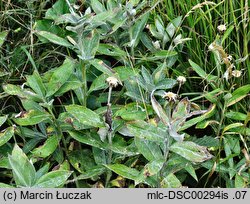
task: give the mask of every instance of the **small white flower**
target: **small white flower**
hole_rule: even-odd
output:
[[[186,78],[183,76],[179,76],[178,75],[177,80],[180,84],[184,84],[186,82]]]
[[[213,51],[215,48],[213,44],[214,43],[211,43],[208,48],[210,51]]]
[[[136,14],[136,10],[134,9],[133,8],[130,12],[130,16],[135,16]]]
[[[232,72],[232,76],[237,77],[235,78],[239,78],[242,74],[242,71],[237,70],[233,70]]]
[[[224,32],[226,31],[226,25],[224,24],[222,24],[217,27],[218,31],[223,33]]]
[[[74,9],[79,10],[80,8],[80,6],[76,4],[74,4],[73,7]]]
[[[229,73],[228,68],[224,74],[223,73],[223,78],[227,79],[225,80],[228,81],[229,77]]]
[[[106,80],[106,81],[110,87],[117,87],[119,83],[118,79],[114,77],[108,77]]]
[[[230,55],[228,55],[227,58],[229,61],[232,61],[233,57]]]
[[[169,101],[174,101],[174,102],[178,99],[178,95],[172,92],[166,92],[164,96],[162,97],[168,100]]]
[[[160,42],[158,40],[154,42],[152,42],[154,47],[157,49],[160,49]]]

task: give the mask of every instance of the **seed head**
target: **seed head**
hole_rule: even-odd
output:
[[[160,42],[158,40],[154,42],[152,42],[154,47],[157,49],[160,49]]]
[[[217,27],[217,28],[220,33],[224,33],[226,30],[226,25],[224,24],[222,24]]]
[[[177,101],[178,95],[172,92],[166,92],[164,96],[162,97],[168,100],[169,101],[174,101],[175,103],[176,99]]]
[[[178,76],[177,79],[178,83],[182,85],[183,84],[186,82],[186,78],[183,76]]]
[[[227,58],[229,61],[232,61],[233,57],[230,55],[228,55]]]
[[[119,83],[118,79],[114,77],[108,77],[106,80],[106,81],[110,87],[117,87]]]
[[[211,43],[208,48],[210,51],[213,51],[215,48],[213,43]]]
[[[232,76],[237,77],[235,78],[239,78],[242,74],[242,71],[237,70],[233,70],[232,72]]]

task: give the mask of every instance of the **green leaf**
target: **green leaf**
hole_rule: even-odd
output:
[[[92,151],[94,159],[96,164],[101,165],[106,164],[107,160],[106,162],[106,151],[95,147],[92,147]]]
[[[228,137],[225,138],[227,138],[227,142],[228,142],[231,149],[234,153],[240,155],[241,151],[240,141],[242,141],[236,136],[232,136],[232,135]]]
[[[42,19],[44,20],[37,20],[34,26],[36,27],[33,29],[40,31],[49,31],[49,32],[54,34],[60,37],[62,37],[66,36],[67,32],[66,34],[65,30],[57,25],[52,21],[47,19]],[[49,41],[47,39],[40,36],[38,36],[40,41],[43,43],[48,43]]]
[[[202,146],[211,147],[218,147],[220,146],[220,142],[218,138],[214,138],[213,136],[206,136],[206,135],[202,137],[195,140],[195,143]]]
[[[145,14],[140,20],[138,19],[134,25],[129,29],[130,39],[130,47],[136,47],[138,45],[140,38],[142,32],[148,20],[149,14]]]
[[[234,175],[236,173],[230,170],[233,169],[234,169],[234,161],[232,153],[230,144],[229,143],[227,138],[225,137],[223,137],[224,146],[224,150],[227,158],[227,162],[228,162],[230,168],[229,171],[230,178],[231,180]]]
[[[96,78],[95,78],[90,87],[88,91],[88,93],[91,93],[93,91],[104,89],[108,87],[106,80],[107,79],[109,75],[108,76],[105,72],[104,74],[102,74]],[[120,67],[115,67],[113,70],[117,73],[121,81],[124,81],[136,75],[135,71],[133,71],[130,67],[118,66]]]
[[[34,125],[42,122],[47,120],[51,118],[50,114],[44,111],[33,110],[29,110],[29,111],[21,113],[21,115],[19,114],[14,117],[16,118],[13,118],[14,122],[21,126],[23,126]],[[21,116],[18,116],[19,115]]]
[[[129,156],[133,156],[139,154],[136,148],[133,143],[131,145],[127,146],[127,145],[123,138],[118,136],[116,136],[113,140],[113,141],[112,145],[105,144],[107,150],[107,148],[108,148],[115,153],[122,155]]]
[[[101,60],[97,59],[94,59],[88,62],[92,65],[97,69],[102,72],[107,74],[109,76],[114,76],[115,72],[107,65]]]
[[[4,156],[1,156],[0,161],[0,168],[10,169],[9,162],[8,163],[8,158]]]
[[[149,162],[151,163],[147,163],[141,172],[141,173],[145,178],[156,175],[162,168],[164,163],[164,160],[156,160],[154,161]]]
[[[126,57],[126,52],[119,48],[117,45],[113,44],[106,44],[100,43],[98,47],[98,53],[100,53],[102,55],[106,55],[114,57]]]
[[[34,101],[38,101],[41,102],[41,98],[36,94],[30,90],[28,89],[23,89],[19,86],[11,84],[4,84],[3,86],[3,90],[6,91],[4,92],[10,95],[14,95],[18,96],[21,100],[25,99],[29,99]]]
[[[245,121],[246,117],[247,119],[247,114],[246,114],[239,112],[230,111],[225,113],[225,117],[229,118],[233,120],[236,120]]]
[[[147,118],[147,114],[146,110],[142,106],[142,104],[134,103],[130,103],[121,108],[117,111],[116,112],[114,116],[117,117],[121,116],[120,117],[125,120],[143,120]],[[149,109],[150,109],[150,107],[146,107]],[[147,111],[149,111],[148,109]]]
[[[45,96],[45,94],[46,90],[41,78],[38,72],[34,70],[33,75],[30,75],[26,77],[28,85],[41,97]]]
[[[61,170],[56,170],[58,171],[53,171],[48,173],[44,175],[39,179],[38,180],[33,187],[36,188],[55,188],[60,186],[64,184],[72,173],[72,172]]]
[[[0,48],[2,46],[4,42],[6,37],[7,37],[9,31],[4,31],[0,32]]]
[[[161,182],[161,188],[180,188],[182,186],[181,183],[177,177],[172,173],[170,174],[164,178]]]
[[[170,122],[170,120],[160,104],[157,101],[154,96],[154,90],[151,94],[151,103],[153,108],[157,115],[164,124],[168,126]]]
[[[77,178],[76,176],[76,180],[83,180],[92,178],[98,176],[102,174],[106,171],[106,168],[102,166],[96,166],[94,167],[93,167],[89,169],[85,172],[81,173]]]
[[[71,114],[74,118],[80,122],[81,124],[96,127],[105,127],[104,124],[101,120],[98,114],[97,114],[93,111],[83,106],[77,105],[68,105],[70,106],[65,106],[67,112]]]
[[[146,83],[147,84],[153,85],[154,84],[152,76],[150,72],[143,66],[142,65],[141,72],[142,76],[144,80]]]
[[[101,13],[106,11],[106,10],[103,4],[101,3],[97,0],[91,0],[91,6],[95,13]]]
[[[206,147],[202,146],[200,146],[192,142],[188,141],[183,141],[185,142],[177,142],[170,146],[170,151],[174,152],[178,154],[188,160],[194,162],[202,162],[211,159],[213,156],[207,151]]]
[[[114,164],[112,165],[105,165],[106,167],[114,172],[119,175],[125,178],[130,179],[136,181],[138,178],[140,174],[141,173],[137,170],[133,168],[128,167],[122,164]]]
[[[69,161],[72,166],[78,171],[81,173],[83,173],[89,169],[90,169],[96,165],[94,160],[89,149],[84,149],[80,150],[76,150],[72,151],[68,154]]]
[[[50,136],[45,142],[42,146],[39,147],[34,149],[32,152],[32,154],[34,157],[38,157],[45,158],[49,156],[54,152],[58,145],[58,136],[56,135],[52,136]]]
[[[25,97],[22,90],[20,86],[15,85],[11,84],[4,84],[3,86],[3,90],[6,91],[4,92],[10,95],[16,95],[18,96]]]
[[[167,90],[165,89],[170,89],[174,87],[177,83],[176,83],[177,81],[173,79],[165,78],[161,80],[156,84],[156,85],[155,89],[163,89]]]
[[[208,127],[209,126],[211,126],[217,124],[218,126],[219,122],[215,120],[203,120],[205,121],[198,122],[196,126],[194,127],[197,129],[204,129]]]
[[[90,87],[88,91],[88,94],[92,93],[91,92],[103,89],[108,88],[108,84],[106,82],[106,78],[107,80],[108,76],[107,74],[103,74],[94,79],[94,81],[92,82]]]
[[[53,4],[52,8],[51,8],[46,11],[45,18],[48,19],[53,20],[57,20],[57,18],[66,13],[69,13],[69,8],[67,2],[64,0],[59,0],[54,4]],[[76,2],[73,0],[69,0],[70,3]]]
[[[184,125],[180,127],[178,131],[182,131],[202,121],[210,117],[216,113],[216,106],[214,103],[207,111],[207,112],[202,115],[191,119],[187,121],[186,121]]]
[[[176,51],[161,50],[156,52],[151,56],[148,56],[142,59],[143,60],[150,61],[154,61],[168,58],[172,57],[178,54]]]
[[[152,42],[153,42],[152,40],[146,32],[142,32],[141,35],[141,41],[146,48],[152,52],[155,52],[156,50],[156,49],[153,44]]]
[[[228,125],[225,127],[224,128],[222,132],[222,135],[224,135],[224,133],[231,129],[244,126],[244,124],[242,123],[233,123],[229,125]]]
[[[47,163],[39,169],[36,173],[36,180],[37,180],[47,173],[48,173],[50,166],[50,165],[51,164]]]
[[[68,42],[68,41],[63,38],[60,37],[55,34],[51,33],[47,31],[36,31],[35,33],[39,36],[43,37],[53,43],[58,45],[70,48],[72,48],[72,44]]]
[[[210,82],[216,79],[217,77],[213,75],[209,74],[206,73],[200,66],[195,63],[190,59],[188,60],[190,64],[196,73],[202,78]]]
[[[28,187],[32,187],[36,181],[35,180],[36,176],[36,172],[34,167],[32,163],[28,160],[27,156],[23,153],[22,149],[17,145],[15,145],[11,155],[9,155],[9,163],[13,173],[15,181],[17,186]]]
[[[83,39],[82,40],[82,44],[78,45],[79,47],[80,55],[78,55],[79,58],[83,60],[88,60],[93,59],[95,55],[98,48],[99,44],[100,37],[98,32],[96,31],[92,31],[90,34]]]
[[[92,137],[88,134],[85,134],[74,131],[68,131],[68,132],[72,138],[73,137],[76,140],[82,143],[95,147],[102,149],[105,149],[105,147],[103,143],[102,144],[101,140],[94,137]],[[98,138],[100,137],[97,134]]]
[[[196,174],[195,171],[194,167],[190,164],[188,164],[185,168],[185,169],[198,183],[198,179]]]
[[[176,17],[175,19],[171,20],[171,22],[167,25],[166,30],[168,34],[168,37],[172,38],[174,35],[176,31],[180,25],[182,21],[182,17],[180,16]]]
[[[184,119],[185,121],[185,119],[188,115],[190,112],[191,106],[190,102],[187,98],[183,98],[176,106],[173,111],[172,116],[172,120],[176,121],[181,120],[179,121],[184,121],[181,119]]]
[[[127,125],[127,126],[129,130],[134,136],[139,138],[142,139],[159,142],[163,142],[165,140],[165,136],[167,133],[162,129],[158,127],[152,125],[143,121],[137,121],[135,122]]]
[[[8,128],[1,132],[0,133],[0,146],[4,145],[5,143],[9,141],[14,134],[14,128],[12,127],[8,127]]]
[[[246,182],[244,181],[244,177],[240,175],[237,173],[235,176],[235,188],[247,188]]]
[[[75,129],[76,130],[90,129],[91,127],[92,126],[85,125],[81,123],[73,117],[70,113],[66,112],[63,112],[59,115],[58,120],[61,124],[62,129],[69,130]]]
[[[227,100],[226,103],[227,105],[226,106],[228,107],[238,102],[244,98],[249,94],[250,90],[250,84],[248,85],[242,86],[234,91],[232,94],[232,97]]]
[[[6,116],[0,116],[0,127],[4,124],[8,117],[8,115],[4,115]]]
[[[149,161],[160,160],[164,159],[163,156],[160,146],[155,142],[150,141],[142,139],[135,137],[135,143],[140,153]]]
[[[61,96],[65,93],[71,90],[74,90],[78,88],[82,87],[82,82],[74,75],[70,75],[70,77],[68,79],[59,89],[54,95],[54,96],[59,97],[57,96]]]
[[[46,84],[48,92],[47,91],[46,97],[49,97],[56,93],[68,80],[73,72],[73,71],[75,64],[73,60],[69,58],[66,58],[64,62],[60,67],[56,68],[51,77],[48,83]]]
[[[228,37],[232,31],[233,31],[235,26],[233,25],[232,25],[228,27],[223,36],[221,40],[221,44],[225,43],[224,42]]]
[[[13,188],[15,187],[4,183],[2,183],[0,182],[0,188]]]

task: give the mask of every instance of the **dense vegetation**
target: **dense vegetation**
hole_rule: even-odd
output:
[[[250,34],[249,29],[249,9],[248,0],[231,1],[227,0],[203,1],[197,0],[154,0],[150,1],[128,0],[53,0],[0,0],[0,109],[0,187],[173,187],[250,187],[250,159],[249,155],[250,133],[250,66],[248,50]]]

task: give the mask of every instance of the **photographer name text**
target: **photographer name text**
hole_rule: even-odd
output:
[[[92,193],[87,190],[88,191],[82,192],[63,192],[59,191],[51,192],[46,191],[40,192],[32,192],[28,190],[23,190],[19,191],[5,191],[3,195],[3,197],[5,201],[10,200],[14,200],[12,201],[19,200],[91,200],[92,198]]]

